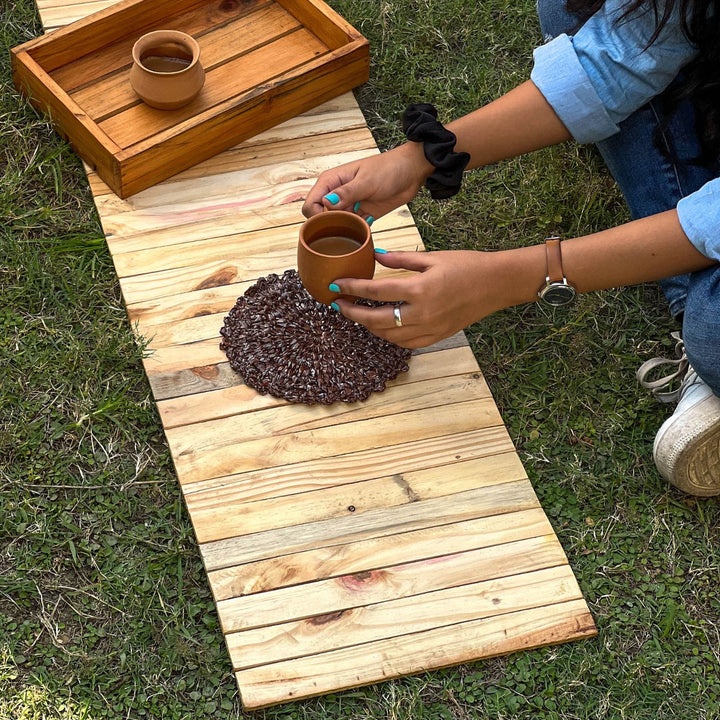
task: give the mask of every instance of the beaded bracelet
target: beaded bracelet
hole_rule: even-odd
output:
[[[454,195],[459,191],[464,171],[470,159],[470,154],[463,152],[453,152],[457,137],[437,120],[437,111],[433,105],[424,103],[409,106],[402,115],[402,129],[409,141],[423,143],[425,157],[436,169],[427,179],[425,184],[433,199],[445,199]]]

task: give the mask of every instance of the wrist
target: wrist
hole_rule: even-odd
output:
[[[433,105],[425,103],[409,105],[402,115],[402,128],[408,139],[422,145],[424,156],[434,169],[427,179],[425,184],[432,198],[437,200],[450,198],[460,190],[465,169],[470,161],[470,155],[465,152],[457,152],[455,148],[457,141],[456,135],[437,120],[437,110]]]
[[[408,141],[390,151],[397,154],[407,166],[412,177],[419,189],[424,184],[429,176],[435,171],[435,167],[429,162],[425,156],[422,143]]]
[[[504,250],[491,253],[493,257],[492,266],[497,302],[500,309],[537,301],[538,297],[538,291],[545,279],[546,258],[544,244],[539,244],[508,250]]]

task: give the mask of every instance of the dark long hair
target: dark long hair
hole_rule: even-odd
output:
[[[684,82],[675,84],[664,97],[666,101],[665,114],[666,123],[682,100],[689,98],[695,106],[697,119],[697,131],[703,150],[700,160],[715,163],[720,155],[720,11],[717,0],[628,0],[620,17],[619,23],[638,12],[651,11],[655,19],[655,29],[648,45],[654,42],[677,8],[682,19],[682,31],[690,42],[698,48],[698,54],[683,70]],[[606,0],[567,0],[567,9],[585,20],[597,11]]]

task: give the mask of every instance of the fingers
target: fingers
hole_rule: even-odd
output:
[[[347,201],[342,198],[346,193],[344,186],[351,182],[357,170],[351,163],[321,173],[313,187],[308,194],[302,208],[303,213],[307,218],[326,209],[346,209]],[[354,204],[350,200],[350,205]]]
[[[383,215],[404,202],[401,194],[415,194],[408,191],[405,176],[399,176],[389,153],[381,153],[357,160],[323,172],[307,196],[302,212],[308,217],[325,209],[334,209],[355,212],[368,219]],[[359,201],[361,206],[354,210]]]
[[[334,285],[339,288],[338,294],[359,297],[378,302],[400,302],[407,299],[408,289],[404,287],[408,278],[400,278],[390,277],[385,279],[373,280],[350,278],[346,278],[335,281]]]
[[[336,303],[345,317],[366,327],[374,334],[402,345],[401,339],[410,339],[415,333],[410,330],[410,326],[405,326],[406,317],[402,317],[403,326],[398,326],[395,321],[394,311],[396,307],[401,308],[401,306],[389,304],[377,307],[370,307],[359,304],[355,304],[348,300],[339,299]],[[402,309],[398,309],[401,314]]]
[[[350,295],[380,302],[405,302],[413,300],[418,290],[416,283],[411,277],[392,275],[386,278],[378,279],[343,278],[335,279],[334,283],[339,289],[339,294]],[[386,267],[396,269],[404,269],[417,272],[424,272],[431,264],[430,254],[423,252],[399,251],[392,252],[376,251],[375,259],[380,264]]]
[[[362,207],[361,202],[353,199],[354,196],[350,184],[345,186],[335,187],[318,198],[315,190],[309,195],[303,206],[302,211],[305,216],[309,217],[325,210],[340,210],[351,211],[363,218],[371,225],[375,218],[367,209]],[[318,192],[323,187],[319,186]]]
[[[375,218],[368,210],[357,198],[360,193],[355,188],[354,183],[349,183],[343,186],[335,188],[332,192],[325,194],[322,198],[323,209],[332,210],[342,210],[352,212],[363,218],[371,226]]]
[[[375,183],[368,184],[368,178],[373,178],[373,172],[363,171],[364,164],[360,161],[346,164],[322,173],[308,194],[302,209],[303,214],[307,217],[329,209],[350,211],[359,214],[367,219],[372,216],[372,210],[360,207],[360,203],[367,198],[375,189]]]
[[[376,261],[383,266],[394,269],[404,269],[417,272],[423,272],[429,268],[432,261],[430,254],[426,252],[410,251],[402,251],[386,252],[376,250]]]
[[[342,313],[349,319],[365,326],[372,333],[399,346],[414,349],[429,346],[439,339],[427,333],[421,326],[414,323],[412,307],[406,304],[396,305],[386,305],[378,307],[369,307],[355,304],[347,300],[339,299],[336,303]],[[400,314],[402,325],[398,325],[395,320],[396,312]]]

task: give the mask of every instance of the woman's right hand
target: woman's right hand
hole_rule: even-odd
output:
[[[323,172],[308,195],[302,209],[303,214],[308,217],[328,209],[355,211],[363,217],[377,218],[412,200],[434,168],[425,158],[422,145],[418,143],[407,143],[386,152],[351,162]],[[338,202],[332,202],[336,197]]]

